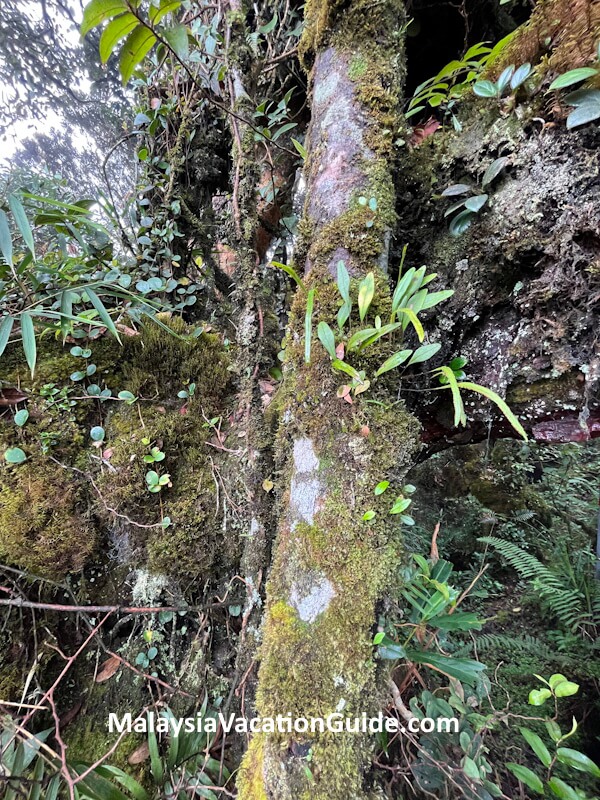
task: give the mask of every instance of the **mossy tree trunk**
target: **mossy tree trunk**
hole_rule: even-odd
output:
[[[400,407],[384,411],[382,406],[348,405],[338,398],[328,356],[318,343],[313,346],[309,364],[305,361],[303,326],[308,295],[298,289],[288,331],[283,385],[279,397],[280,428],[278,451],[287,486],[282,504],[274,560],[268,585],[257,699],[258,714],[268,717],[291,714],[292,718],[325,717],[338,711],[350,716],[376,710],[378,699],[372,643],[375,604],[389,584],[399,559],[400,540],[397,526],[361,519],[374,502],[373,487],[384,477],[399,483],[418,445],[418,423]],[[403,63],[403,8],[394,0],[374,6],[355,0],[339,14],[327,3],[308,3],[307,27],[301,47],[305,61],[311,63],[312,120],[307,139],[305,214],[295,263],[305,264],[306,288],[315,292],[313,323],[323,319],[333,326],[337,307],[332,280],[338,260],[344,261],[353,277],[375,272],[378,302],[389,311],[389,292],[385,275],[394,210],[392,133],[396,127]],[[252,741],[241,770],[239,798],[354,798],[364,796],[361,773],[368,760],[368,741],[354,734],[330,735],[311,733],[261,734]],[[373,226],[366,226],[369,212],[358,201],[359,196],[376,197],[378,212]]]

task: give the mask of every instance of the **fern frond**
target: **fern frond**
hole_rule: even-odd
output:
[[[494,547],[522,577],[531,580],[539,580],[544,588],[549,591],[553,589],[559,590],[564,588],[564,584],[556,575],[534,556],[511,542],[492,536],[480,537],[478,541],[488,544]]]
[[[522,655],[529,654],[547,662],[565,664],[571,660],[568,655],[560,653],[548,647],[543,641],[536,637],[528,635],[519,636],[500,634],[478,634],[477,639],[477,647],[479,652],[485,652],[491,650],[499,650],[507,654]]]
[[[534,556],[511,542],[493,536],[481,537],[479,541],[489,544],[524,578],[531,582],[534,590],[538,592],[543,605],[553,614],[561,625],[570,631],[577,631],[583,624],[592,622],[589,607],[584,594],[574,583],[571,573],[557,573],[546,566]]]

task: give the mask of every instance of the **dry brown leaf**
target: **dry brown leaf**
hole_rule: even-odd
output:
[[[96,683],[101,683],[107,680],[113,676],[119,668],[121,664],[121,660],[115,656],[111,656],[101,665],[100,669],[95,678]]]
[[[149,750],[148,743],[144,741],[144,743],[134,750],[128,758],[128,763],[131,765],[136,765],[141,763],[146,760],[149,756]]]

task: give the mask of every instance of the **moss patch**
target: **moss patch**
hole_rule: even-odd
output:
[[[45,576],[59,577],[80,570],[94,550],[97,538],[89,517],[80,489],[59,466],[54,465],[49,469],[48,464],[37,461],[11,468],[3,466],[0,484],[0,558],[23,568]]]

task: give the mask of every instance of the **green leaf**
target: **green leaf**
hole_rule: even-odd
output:
[[[389,486],[390,485],[389,481],[380,481],[375,488],[374,492],[375,496],[379,496],[385,492]]]
[[[0,251],[6,264],[13,267],[13,248],[11,235],[6,214],[3,210],[0,209]]]
[[[384,336],[396,330],[400,327],[400,323],[389,323],[379,328],[366,328],[357,332],[350,337],[347,344],[347,348],[349,352],[355,350],[361,350],[371,345]]]
[[[46,790],[45,796],[45,800],[56,800],[58,796],[58,792],[61,786],[62,776],[60,775],[55,775],[50,781]]]
[[[393,295],[392,302],[392,314],[391,321],[394,321],[398,308],[404,303],[409,291],[411,284],[417,273],[414,267],[410,267],[398,282]]]
[[[445,656],[427,651],[413,650],[406,650],[406,657],[413,662],[425,665],[444,674],[454,678],[471,686],[475,685],[478,677],[485,669],[485,665],[473,660],[456,658]]]
[[[380,658],[387,660],[396,660],[406,658],[406,652],[403,646],[396,642],[386,635],[384,635],[384,639],[378,649],[378,654]]]
[[[14,421],[17,426],[22,427],[25,425],[29,417],[29,411],[26,409],[18,410],[14,416]]]
[[[600,92],[597,92],[593,98],[577,106],[567,117],[567,128],[572,129],[596,120],[600,118]]]
[[[580,796],[578,792],[569,785],[560,779],[553,776],[548,782],[548,786],[554,795],[563,800],[580,800]]]
[[[479,770],[474,760],[468,756],[465,756],[464,759],[463,768],[466,776],[472,780],[479,781],[480,777]]]
[[[550,91],[566,88],[589,78],[593,77],[598,74],[598,70],[590,67],[584,67],[571,70],[556,78],[551,84],[549,88]]]
[[[566,680],[559,683],[554,688],[554,693],[556,697],[565,697],[573,695],[577,693],[579,689],[579,685],[570,681]]]
[[[540,737],[536,733],[525,727],[520,727],[519,729],[523,737],[527,742],[545,767],[549,767],[552,761],[552,757],[546,746]]]
[[[318,325],[318,337],[325,349],[332,359],[337,358],[336,353],[335,336],[329,325],[326,322],[322,321]]]
[[[564,675],[559,673],[555,673],[550,676],[547,683],[553,691],[560,683],[562,683],[568,680]]]
[[[369,510],[362,517],[363,521],[369,521],[376,517],[376,512],[373,510]]]
[[[95,800],[129,800],[129,798],[116,786],[95,770],[85,777],[78,785],[80,788],[82,798],[89,798]],[[73,765],[75,769],[83,772],[87,766],[83,764],[77,763]]]
[[[133,404],[137,399],[135,395],[129,391],[123,390],[118,393],[117,397],[121,400],[125,401],[129,404]]]
[[[556,722],[552,720],[546,720],[545,724],[547,730],[550,737],[554,742],[558,742],[562,737],[560,726]]]
[[[148,800],[148,795],[146,791],[136,780],[119,768],[111,765],[104,764],[93,770],[99,775],[108,779],[115,777],[136,800]]]
[[[450,367],[447,366],[443,366],[439,368],[438,372],[444,375],[448,381],[447,385],[451,390],[453,399],[454,411],[454,426],[457,427],[459,425],[466,426],[466,416],[459,386],[454,373]]]
[[[432,624],[443,630],[454,631],[481,630],[482,623],[474,612],[455,612],[455,613],[432,618]]]
[[[527,434],[519,421],[503,399],[499,395],[489,388],[469,382],[461,381],[457,385],[461,388],[476,392],[486,397],[495,403],[507,420],[519,435],[526,441],[528,440]]]
[[[509,84],[515,70],[515,65],[511,65],[506,67],[500,75],[496,83],[500,95]]]
[[[424,362],[432,358],[441,348],[441,343],[433,343],[431,344],[423,345],[416,350],[410,359],[407,366],[410,366],[414,364]]]
[[[487,168],[482,179],[482,188],[484,188],[494,180],[502,171],[509,162],[509,157],[501,157],[494,160]]]
[[[38,757],[36,761],[32,779],[32,785],[30,791],[28,800],[40,800],[43,778],[44,778],[45,764],[43,758]]]
[[[73,295],[69,290],[65,289],[61,294],[60,305],[60,312],[61,316],[60,320],[61,330],[63,338],[63,345],[66,340],[66,338],[69,333],[71,326],[69,325],[69,321],[72,317],[73,307]]]
[[[99,426],[94,426],[90,431],[90,436],[93,441],[98,442],[102,442],[105,437],[105,431],[103,427]]]
[[[139,20],[132,13],[125,13],[110,22],[104,30],[101,36],[99,46],[99,52],[102,63],[106,63],[110,57],[118,42],[132,31],[139,24]]]
[[[375,288],[374,281],[374,272],[369,272],[361,282],[359,287],[358,298],[358,303],[360,320],[363,321],[373,300]]]
[[[471,191],[471,186],[464,184],[454,184],[449,186],[442,192],[441,196],[444,197],[459,196],[467,193]]]
[[[402,364],[413,353],[411,349],[399,351],[386,359],[376,372],[375,375],[380,376],[386,372],[396,368]]]
[[[130,33],[121,51],[119,66],[123,84],[125,85],[131,77],[136,67],[141,63],[156,41],[156,37],[152,31],[140,24]]]
[[[470,211],[475,213],[479,212],[486,203],[488,199],[488,194],[482,194],[474,197],[469,198],[465,203],[466,209]]]
[[[307,157],[307,150],[300,142],[293,138],[291,138],[292,143],[304,161]]]
[[[30,369],[32,378],[35,370],[37,354],[37,350],[34,326],[31,314],[27,312],[23,312],[20,317],[21,325],[21,334],[24,351],[27,363]]]
[[[28,219],[23,206],[19,198],[14,195],[8,195],[8,203],[18,228],[22,236],[24,241],[32,255],[35,256],[35,249],[33,235]]]
[[[95,204],[96,200],[91,198],[79,200],[72,204],[67,203],[50,198],[26,192],[22,192],[22,196],[35,201],[43,205],[48,205],[58,209],[71,211],[78,216],[89,216],[89,209]]]
[[[148,736],[148,743],[151,765],[151,772],[154,779],[158,785],[162,785],[164,778],[164,774],[162,762],[159,755],[157,740],[156,735],[149,725]]]
[[[181,61],[187,58],[189,54],[189,45],[187,28],[183,25],[178,25],[164,31],[163,36],[176,55]]]
[[[543,705],[548,698],[552,697],[552,692],[548,689],[544,688],[539,690],[538,689],[534,689],[530,691],[528,699],[528,703],[534,706],[539,706]]]
[[[506,766],[516,778],[527,786],[532,791],[538,794],[543,794],[544,790],[543,784],[539,777],[530,769],[524,766],[509,761]]]
[[[496,97],[498,94],[498,89],[496,85],[492,82],[488,80],[485,80],[476,82],[473,86],[473,91],[476,95],[480,97],[487,98]]]
[[[14,318],[11,316],[5,316],[0,324],[0,356],[2,355],[8,343],[13,326],[14,322]]]
[[[395,501],[392,507],[389,512],[389,514],[394,515],[399,514],[403,512],[410,506],[412,501],[408,498],[400,496]]]
[[[314,303],[315,289],[311,288],[308,292],[304,326],[305,332],[305,363],[310,363],[312,334],[312,318]]]
[[[85,287],[85,291],[92,305],[97,312],[100,318],[106,327],[121,344],[121,341],[117,330],[111,317],[100,299],[93,290],[88,287]]]
[[[454,295],[454,290],[441,290],[443,291],[432,292],[427,294],[421,306],[421,310],[426,310],[448,299]]]
[[[181,5],[181,0],[161,0],[159,7],[151,6],[149,10],[149,19],[153,24],[157,24],[167,14],[177,10]]]
[[[498,785],[486,779],[483,779],[482,782],[485,788],[493,798],[502,798],[506,797]],[[507,0],[500,0],[500,4],[507,2]]]
[[[361,385],[363,381],[357,370],[352,367],[344,361],[339,359],[334,359],[331,363],[332,368],[338,371],[345,373],[351,377]]]
[[[275,267],[282,270],[291,277],[300,288],[304,291],[306,291],[306,289],[303,282],[297,273],[292,266],[275,261],[271,261],[270,264]]]
[[[578,751],[569,748],[559,747],[556,752],[558,761],[577,770],[588,773],[600,779],[600,769],[597,764],[584,754]]]
[[[337,285],[340,295],[345,302],[350,302],[350,277],[344,261],[340,259],[337,264]]]
[[[510,82],[511,88],[513,92],[517,90],[527,79],[531,73],[532,69],[531,64],[527,62],[519,67],[514,74]]]
[[[17,447],[13,447],[15,448],[10,448],[5,451],[4,457],[7,463],[14,464],[20,464],[26,461],[27,457],[23,450]]]
[[[424,338],[424,330],[420,321],[412,308],[404,307],[397,310],[398,315],[404,314],[407,320],[403,322],[403,329],[405,329],[408,321],[413,325],[419,341],[422,342]]]
[[[106,20],[111,18],[122,12],[127,12],[128,8],[125,0],[91,0],[84,9],[83,20],[80,30],[82,38],[91,30],[99,25]]]
[[[272,32],[275,28],[278,21],[278,15],[276,11],[273,16],[269,22],[262,25],[258,28],[259,32],[263,34],[267,34]]]
[[[456,212],[456,211],[464,206],[466,202],[466,198],[463,199],[454,203],[445,210],[444,214],[444,218],[450,216]]]
[[[452,236],[458,237],[464,233],[470,226],[474,216],[473,211],[465,210],[455,216],[451,221],[449,225],[449,231]]]

